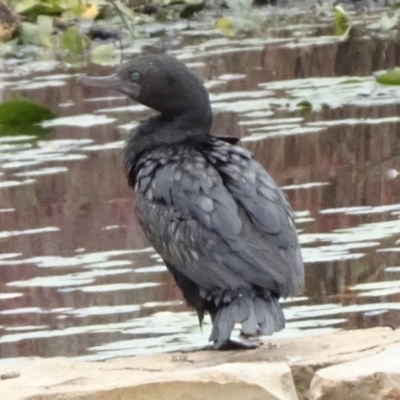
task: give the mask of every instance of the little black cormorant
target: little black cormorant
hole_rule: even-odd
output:
[[[217,349],[233,347],[234,342],[229,339],[235,323],[241,323],[241,334],[250,336],[259,333],[269,335],[284,328],[285,318],[278,299],[296,294],[304,279],[303,264],[291,207],[285,197],[272,178],[247,150],[232,144],[233,139],[211,136],[212,114],[208,93],[201,80],[180,61],[168,55],[147,55],[137,57],[119,67],[114,75],[103,77],[86,77],[82,79],[84,84],[115,89],[129,96],[134,100],[159,112],[134,129],[129,138],[125,152],[125,163],[127,179],[135,194],[135,209],[140,223],[148,239],[163,259],[189,305],[196,310],[201,324],[205,311],[210,314],[213,324],[210,340]]]

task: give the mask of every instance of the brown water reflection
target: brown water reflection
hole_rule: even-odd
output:
[[[133,201],[122,171],[121,147],[127,134],[125,125],[145,117],[150,112],[122,97],[96,89],[79,87],[74,76],[43,80],[45,73],[34,74],[44,87],[17,91],[53,109],[61,116],[72,116],[72,125],[54,126],[49,136],[36,142],[25,138],[15,141],[0,137],[0,358],[67,355],[100,358],[178,348],[207,340],[208,328],[201,334],[195,316],[187,314],[179,292],[156,254],[149,248],[132,211]],[[294,81],[287,87],[268,85],[271,81],[313,77],[332,77],[347,74],[367,76],[376,70],[393,66],[399,51],[398,43],[371,41],[360,44],[358,39],[343,44],[330,39],[315,45],[308,43],[288,47],[288,39],[269,41],[248,39],[238,43],[215,39],[193,47],[190,40],[176,54],[187,61],[197,73],[205,79],[211,92],[215,111],[214,132],[245,138],[243,145],[252,151],[284,188],[296,212],[306,263],[306,286],[301,296],[284,305],[289,327],[277,336],[309,334],[316,331],[382,325],[399,326],[400,291],[399,246],[400,229],[399,178],[388,180],[388,170],[399,170],[400,106],[394,92],[376,93],[377,88],[357,94],[333,108],[323,106],[305,115],[296,104],[294,88],[301,86],[308,94],[304,84]],[[11,97],[19,83],[4,89],[4,99]],[[61,79],[62,85],[49,87],[46,83]],[[395,205],[390,208],[370,208],[383,205]],[[354,285],[378,282],[370,287]],[[115,108],[130,106],[125,112]],[[96,117],[76,117],[94,113]],[[100,124],[83,126],[94,120]],[[90,73],[100,73],[94,66]]]

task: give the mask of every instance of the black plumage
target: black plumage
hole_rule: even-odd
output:
[[[232,144],[232,139],[210,136],[212,114],[208,94],[201,80],[181,62],[172,57],[164,55],[149,55],[135,58],[120,67],[113,76],[99,78],[85,77],[82,82],[91,85],[113,88],[127,94],[133,99],[160,112],[143,123],[131,133],[125,152],[125,163],[128,182],[134,190],[136,213],[146,236],[163,259],[189,305],[196,310],[201,322],[206,311],[210,313],[213,323],[210,339],[216,348],[230,347],[230,335],[235,323],[241,323],[241,332],[246,335],[253,335],[259,332],[269,335],[284,328],[285,320],[278,298],[295,294],[304,281],[303,264],[291,208],[284,195],[270,176],[248,151]]]

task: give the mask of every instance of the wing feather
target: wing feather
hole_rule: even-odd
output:
[[[168,157],[168,162],[154,163],[155,167],[151,174],[151,185],[147,184],[148,171],[145,175],[139,168],[136,202],[139,217],[147,235],[161,256],[178,270],[201,287],[212,290],[256,285],[284,296],[294,292],[300,284],[302,267],[296,232],[291,224],[291,211],[286,200],[274,182],[259,164],[254,161],[246,151],[218,140],[214,150],[204,153],[189,147],[168,153],[164,151],[158,155],[153,151],[151,156],[155,161],[161,157]],[[220,162],[224,157],[229,162]]]

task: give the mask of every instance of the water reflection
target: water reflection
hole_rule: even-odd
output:
[[[69,355],[93,359],[177,349],[206,341],[210,326],[207,320],[202,334],[194,316],[188,312],[175,285],[160,259],[148,245],[133,214],[133,200],[123,174],[121,151],[128,129],[152,112],[122,97],[97,89],[77,86],[75,77],[63,74],[52,64],[50,78],[36,64],[31,73],[38,78],[16,84],[14,71],[4,92],[5,99],[17,91],[57,111],[61,118],[46,125],[53,130],[45,138],[33,139],[29,136],[0,136],[0,358],[6,359],[33,355],[46,356]],[[253,39],[231,42],[226,39],[211,39],[200,47],[189,40],[175,54],[189,62],[192,68],[208,82],[215,114],[214,131],[243,138],[243,145],[251,150],[283,187],[294,208],[306,264],[306,286],[301,296],[284,302],[289,328],[275,336],[303,335],[348,328],[384,325],[399,326],[400,290],[400,204],[399,178],[388,179],[388,171],[400,171],[398,148],[400,132],[398,92],[392,89],[378,87],[370,76],[375,69],[393,66],[393,57],[376,58],[351,40],[345,44],[331,38],[311,41],[299,40],[298,46],[288,46],[289,39],[262,39]],[[298,101],[308,101],[312,110],[306,113]],[[344,74],[370,77],[353,79],[336,77]],[[347,54],[354,48],[358,49],[350,64]],[[386,43],[386,54],[391,54],[394,43]],[[364,53],[377,62],[364,64]],[[376,50],[384,45],[377,41]],[[99,73],[93,66],[90,73]]]

